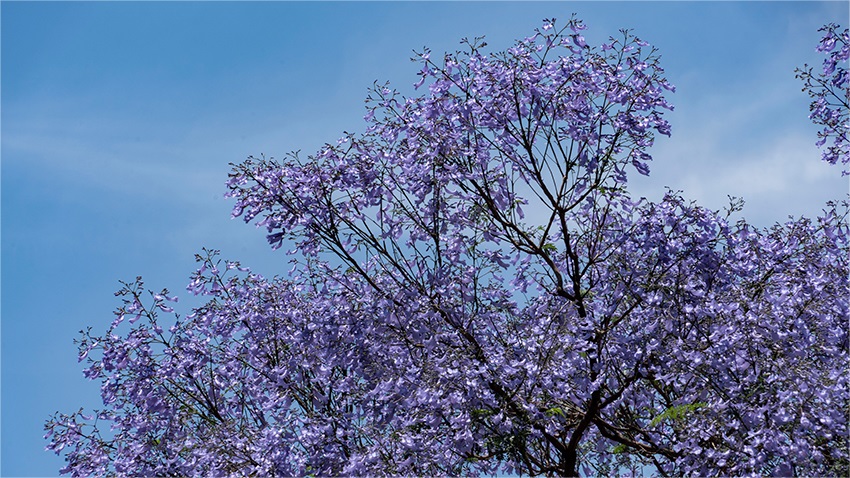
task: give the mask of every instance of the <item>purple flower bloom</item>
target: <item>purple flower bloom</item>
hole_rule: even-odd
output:
[[[803,89],[812,98],[810,119],[822,128],[818,134],[819,139],[815,144],[823,150],[822,159],[831,164],[841,163],[845,165],[850,163],[850,92],[845,86],[848,80],[847,62],[850,57],[850,33],[846,28],[842,32],[837,24],[829,24],[819,30],[825,33],[816,50],[827,55],[823,62],[822,72],[817,75],[813,74],[812,68],[807,65],[797,71],[797,75],[804,83]],[[850,174],[850,170],[844,168],[843,175]]]

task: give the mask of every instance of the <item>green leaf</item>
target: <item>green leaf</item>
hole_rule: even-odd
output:
[[[625,452],[629,448],[624,444],[619,444],[617,445],[611,449],[611,453],[616,454],[620,454]]]
[[[490,416],[494,414],[495,413],[491,410],[489,409],[485,409],[481,408],[483,409],[474,409],[470,412],[474,419],[475,418],[481,418]]]
[[[649,426],[653,427],[665,420],[677,421],[683,418],[688,414],[700,408],[707,406],[707,403],[703,402],[698,402],[690,404],[676,405],[668,408],[651,420]]]

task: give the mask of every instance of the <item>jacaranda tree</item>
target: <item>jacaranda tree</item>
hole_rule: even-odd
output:
[[[818,219],[800,218],[765,230],[729,217],[742,206],[734,200],[725,212],[707,210],[669,191],[660,203],[632,198],[626,189],[629,173],[647,174],[654,134],[670,135],[665,94],[671,91],[654,49],[628,32],[597,48],[586,45],[580,20],[561,26],[547,19],[542,28],[504,52],[486,54],[481,39],[464,41],[464,51],[438,58],[421,53],[420,95],[409,99],[380,84],[369,96],[366,133],[346,136],[309,157],[251,158],[234,167],[227,184],[236,216],[265,227],[272,247],[291,247],[292,271],[270,280],[206,250],[188,288],[207,302],[184,317],[173,313],[168,291],[147,294],[140,278],[118,291],[123,303],[106,335],[84,333],[79,343],[86,376],[101,383],[103,410],[57,415],[46,424],[49,449],[65,455],[69,474],[194,475],[445,475],[509,473],[557,475],[632,473],[666,475],[847,475],[850,469],[848,426],[848,235],[846,203],[829,203]],[[819,49],[831,55],[823,75],[804,72],[805,86],[818,105],[811,118],[823,126],[828,162],[847,164],[847,34],[830,25]]]

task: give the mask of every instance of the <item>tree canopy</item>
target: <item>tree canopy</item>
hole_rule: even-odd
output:
[[[488,53],[483,39],[463,40],[463,50],[436,58],[427,49],[419,55],[421,96],[408,97],[377,83],[367,100],[366,132],[347,135],[306,158],[294,153],[281,160],[254,157],[234,166],[226,187],[236,203],[233,215],[266,228],[271,247],[290,247],[291,272],[269,279],[205,250],[187,289],[207,301],[183,317],[174,312],[169,291],[147,294],[141,279],[123,284],[115,320],[103,336],[85,332],[79,343],[86,376],[101,383],[103,410],[57,415],[46,424],[49,449],[66,455],[68,474],[199,475],[452,475],[510,473],[574,476],[628,471],[663,475],[846,475],[850,470],[848,423],[848,230],[846,201],[827,204],[821,217],[797,219],[765,229],[732,218],[743,204],[733,199],[726,211],[710,211],[669,190],[659,203],[629,195],[628,174],[649,174],[650,148],[657,134],[669,135],[667,94],[672,92],[654,48],[626,30],[596,48],[585,43],[583,23],[574,18],[561,25],[552,20],[505,51]],[[830,24],[818,49],[829,56],[822,72],[800,69],[827,162],[847,164],[847,31]]]

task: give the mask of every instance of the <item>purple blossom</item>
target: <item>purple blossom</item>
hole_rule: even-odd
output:
[[[816,50],[826,55],[821,72],[814,74],[813,68],[806,65],[801,69],[797,69],[797,77],[804,82],[803,91],[807,92],[812,99],[809,118],[817,125],[823,128],[818,133],[819,140],[815,143],[822,150],[822,159],[831,164],[841,163],[845,165],[850,163],[850,108],[850,95],[847,63],[850,56],[850,33],[846,27],[842,32],[837,24],[828,24],[820,29],[824,34]],[[842,173],[847,176],[850,172],[845,168]]]

